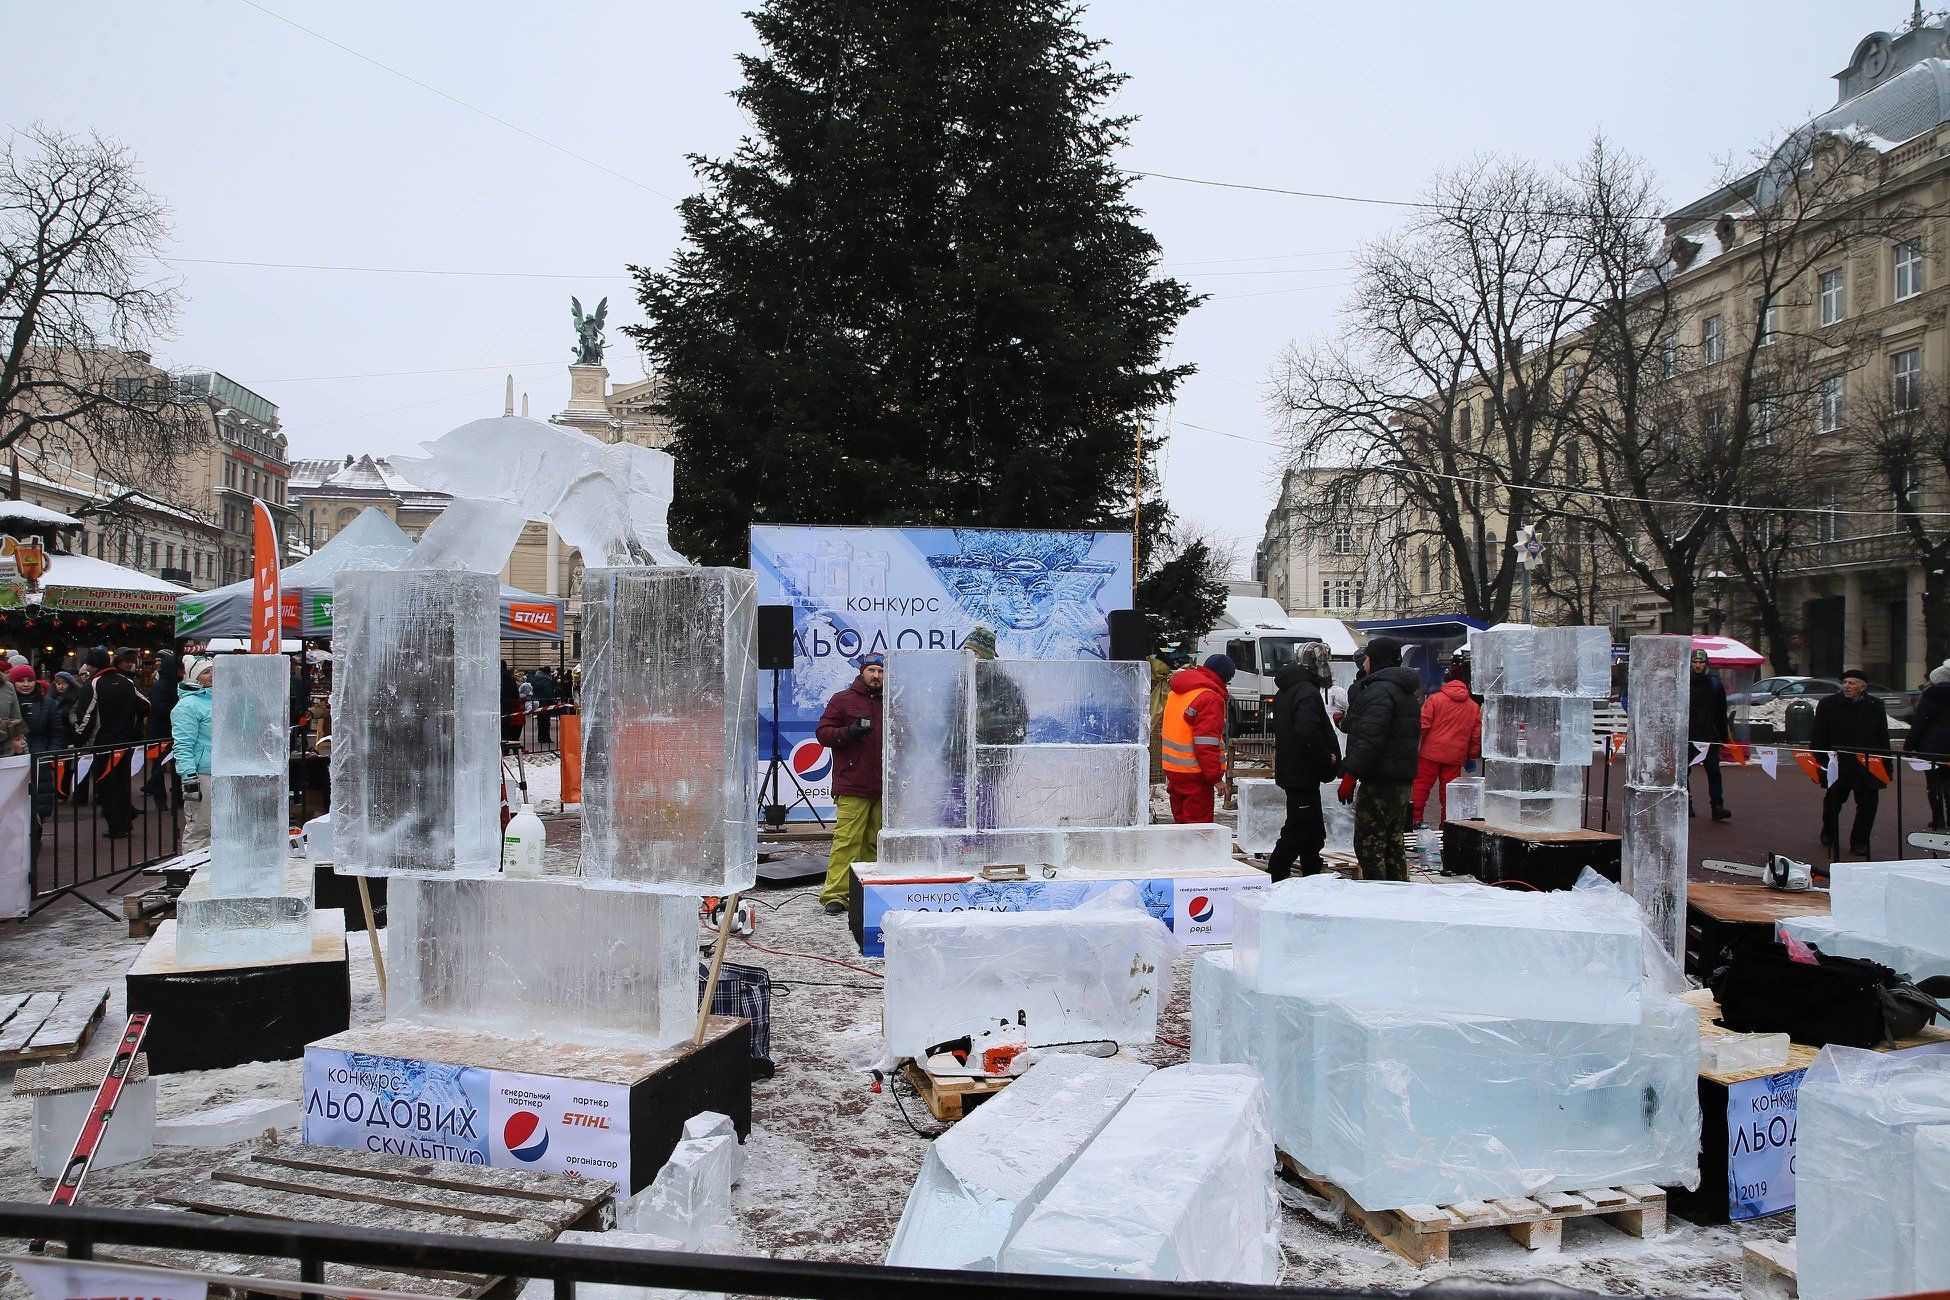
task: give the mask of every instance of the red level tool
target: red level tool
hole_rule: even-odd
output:
[[[130,1015],[121,1039],[75,1142],[70,1159],[55,1186],[50,1201],[50,1206],[71,1206],[77,1201],[84,1179],[91,1168],[145,1035],[149,1020],[148,1013]]]

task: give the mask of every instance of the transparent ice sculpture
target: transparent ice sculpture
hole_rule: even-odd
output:
[[[1142,662],[1090,660],[1053,661],[987,660],[976,663],[977,716],[975,737],[977,745],[1038,744],[1147,745],[1149,666]]]
[[[1483,816],[1484,782],[1482,777],[1459,777],[1448,784],[1446,795],[1448,821],[1479,820]]]
[[[1654,935],[1673,957],[1682,959],[1685,951],[1688,838],[1686,783],[1686,756],[1690,691],[1687,676],[1692,640],[1683,636],[1635,636],[1630,643],[1629,709],[1623,830],[1621,885],[1637,900]]]
[[[424,532],[419,542],[400,567],[409,570],[453,570],[497,575],[503,569],[527,522],[524,512],[514,503],[461,498],[451,500]]]
[[[1578,829],[1583,823],[1583,772],[1591,760],[1591,699],[1607,696],[1610,685],[1610,630],[1600,627],[1506,628],[1479,634],[1472,643],[1475,685],[1485,693],[1481,819],[1491,827],[1520,832],[1564,832]]]
[[[756,733],[755,580],[749,570],[721,568],[587,568],[582,583],[583,674],[580,704],[584,744],[582,878],[592,885],[696,895],[746,891],[756,882]]]
[[[1503,629],[1479,633],[1471,640],[1472,685],[1484,695],[1547,696],[1594,699],[1608,697],[1611,683],[1611,645],[1609,628],[1585,626]]]
[[[959,650],[896,651],[889,659],[884,691],[883,724],[884,825],[888,830],[965,829],[974,826],[975,657]]]
[[[1141,745],[1024,744],[976,747],[976,823],[982,830],[1032,827],[1109,827],[1134,825],[1148,815],[1148,753]]]

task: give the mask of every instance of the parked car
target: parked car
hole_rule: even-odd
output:
[[[1795,697],[1810,696],[1816,697],[1839,692],[1839,681],[1805,676],[1777,676],[1757,680],[1746,692],[1729,693],[1729,705],[1734,706],[1763,704],[1785,694]]]
[[[1761,679],[1746,691],[1728,695],[1736,722],[1745,720],[1754,739],[1766,739],[1784,733],[1787,707],[1796,700],[1805,700],[1818,705],[1821,698],[1840,692],[1841,684],[1838,679],[1800,676],[1783,676]],[[1881,702],[1891,721],[1893,731],[1906,731],[1919,693],[1891,688],[1871,682],[1868,692]]]

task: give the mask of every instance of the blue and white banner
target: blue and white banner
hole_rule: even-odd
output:
[[[1733,1222],[1753,1219],[1792,1209],[1795,1203],[1795,1148],[1798,1090],[1805,1070],[1789,1070],[1727,1085],[1728,1174],[1729,1217]]]
[[[1243,870],[1239,876],[1149,877],[991,881],[979,877],[867,883],[861,886],[862,955],[872,957],[884,956],[884,919],[892,911],[977,911],[1014,912],[1070,910],[1116,886],[1126,884],[1137,887],[1144,910],[1165,923],[1185,944],[1226,946],[1231,942],[1235,898],[1242,893],[1264,888],[1269,878],[1257,870]]]
[[[1128,532],[767,526],[751,529],[751,556],[760,604],[791,604],[794,612],[794,666],[779,680],[780,748],[822,814],[831,814],[831,755],[818,743],[813,730],[829,698],[853,681],[861,654],[899,649],[954,648],[978,625],[994,631],[1000,658],[1053,660],[1109,657],[1108,614],[1133,605],[1132,537]],[[773,738],[771,682],[761,675],[759,760],[769,760]],[[803,806],[793,810],[794,819],[811,819]]]

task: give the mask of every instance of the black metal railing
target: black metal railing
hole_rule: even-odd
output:
[[[29,784],[34,819],[30,879],[34,912],[68,896],[74,896],[112,919],[120,919],[80,890],[83,886],[122,877],[180,852],[180,787],[169,759],[173,745],[167,739],[50,751],[34,754]]]
[[[87,1207],[57,1210],[24,1202],[0,1201],[0,1236],[62,1243],[70,1259],[94,1259],[97,1246],[124,1245],[297,1261],[300,1281],[322,1285],[327,1263],[391,1270],[440,1270],[553,1281],[556,1300],[572,1300],[580,1283],[765,1296],[830,1297],[851,1300],[1005,1300],[1034,1296],[1176,1297],[1180,1300],[1304,1300],[1308,1297],[1409,1296],[1407,1289],[1348,1290],[1313,1286],[1277,1286],[1011,1274],[542,1243],[271,1220]],[[1443,1295],[1451,1300],[1482,1300],[1519,1294],[1518,1288],[1458,1279],[1443,1282]]]

